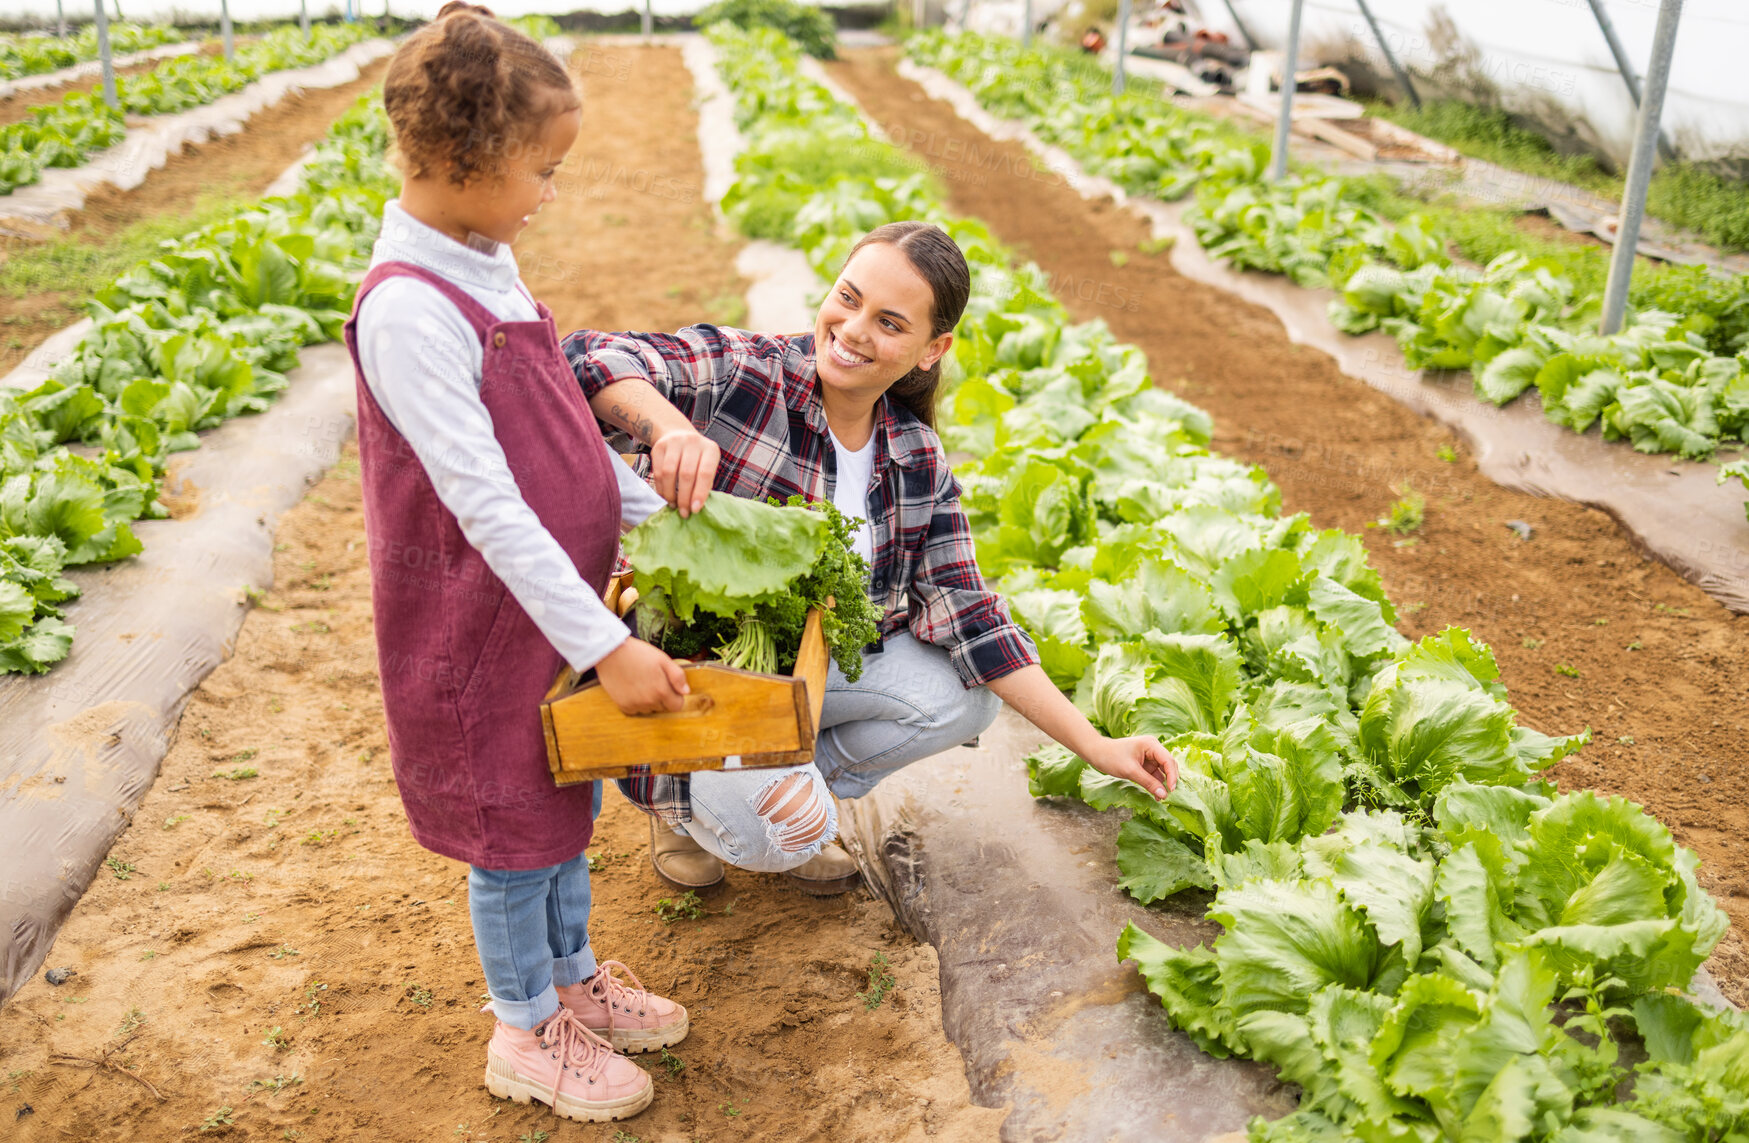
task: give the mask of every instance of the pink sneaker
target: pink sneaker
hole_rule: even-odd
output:
[[[647,1108],[653,1097],[653,1082],[642,1069],[614,1051],[611,1045],[585,1028],[568,1009],[563,1007],[536,1030],[525,1031],[498,1021],[489,1045],[485,1082],[490,1094],[522,1103],[537,1101],[550,1105],[558,1116],[588,1122],[609,1122],[629,1117]]]
[[[683,1006],[645,990],[632,972],[619,961],[603,962],[590,980],[557,989],[560,1001],[591,1031],[610,1042],[616,1050],[630,1054],[652,1051],[679,1043],[688,1035],[690,1017]],[[630,982],[629,987],[613,974],[618,969]]]

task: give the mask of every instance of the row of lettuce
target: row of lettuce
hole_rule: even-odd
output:
[[[375,33],[367,24],[313,27],[308,40],[296,26],[283,27],[237,49],[232,60],[198,54],[163,62],[146,72],[116,78],[118,107],[109,107],[100,90],[73,91],[56,102],[33,109],[26,119],[0,127],[0,196],[40,181],[44,169],[81,167],[92,154],[118,144],[126,133],[126,115],[148,116],[173,113],[208,104],[248,85],[267,73],[319,64]]]
[[[199,447],[197,432],[235,416],[264,410],[285,383],[285,372],[297,364],[299,348],[338,337],[387,199],[399,185],[384,160],[388,130],[378,100],[368,95],[336,122],[303,171],[297,194],[269,200],[166,245],[160,254],[121,275],[89,304],[96,324],[50,379],[28,392],[0,391],[0,673],[41,673],[68,654],[74,632],[61,608],[78,590],[62,573],[66,567],[117,560],[142,551],[131,522],[166,515],[156,493],[169,453]]]
[[[0,34],[0,80],[10,80],[52,72],[98,58],[99,51],[95,25],[89,25],[77,32],[64,37],[42,35]],[[184,36],[176,29],[167,25],[111,24],[108,30],[111,52],[118,56],[182,41]]]
[[[1047,672],[1109,734],[1160,734],[1181,758],[1181,785],[1162,803],[1052,747],[1028,760],[1033,794],[1128,810],[1115,854],[1122,886],[1145,903],[1190,890],[1214,891],[1209,914],[1224,930],[1211,947],[1174,948],[1131,926],[1119,940],[1178,1025],[1211,1053],[1266,1060],[1303,1092],[1294,1116],[1250,1125],[1253,1140],[1714,1140],[1749,1131],[1749,1022],[1697,1007],[1681,994],[1728,924],[1695,878],[1696,859],[1635,804],[1586,792],[1562,795],[1536,775],[1587,739],[1550,737],[1516,724],[1491,651],[1457,628],[1408,644],[1358,538],[1279,513],[1279,494],[1262,471],[1210,453],[1208,416],[1150,383],[1144,356],[1095,322],[1074,326],[1035,265],[1018,266],[982,225],[947,214],[940,190],[907,157],[873,137],[854,110],[799,73],[794,46],[773,33],[710,29],[747,143],[724,208],[745,233],[798,244],[821,274],[832,275],[859,234],[895,218],[934,219],[960,242],[975,270],[974,298],[956,332],[957,380],[944,402],[942,435],[948,448],[975,458],[957,466],[982,565],[1037,640]]]
[[[158,483],[170,453],[199,447],[198,433],[231,417],[265,410],[284,386],[301,347],[338,338],[380,224],[383,205],[400,183],[387,161],[388,123],[374,91],[338,119],[302,170],[297,194],[271,200],[164,245],[163,252],[121,275],[87,304],[96,325],[46,382],[27,392],[0,391],[0,674],[45,672],[68,655],[75,632],[61,606],[79,592],[65,568],[125,559],[142,551],[131,522],[167,515],[158,501]],[[237,66],[260,73],[272,59],[287,67],[326,58],[370,34],[361,24],[314,28],[304,54],[276,55],[291,42],[277,31],[255,46],[268,54],[237,55]],[[556,21],[537,14],[508,22],[543,40],[560,34]]]
[[[1351,335],[1380,329],[1394,336],[1414,369],[1470,370],[1477,397],[1502,406],[1535,387],[1547,418],[1580,433],[1598,424],[1605,439],[1625,439],[1641,451],[1707,458],[1724,442],[1743,440],[1749,419],[1749,277],[1722,277],[1695,265],[1638,268],[1630,319],[1620,334],[1596,334],[1606,255],[1599,249],[1537,242],[1505,225],[1487,226],[1489,212],[1441,207],[1405,199],[1373,180],[1300,169],[1279,184],[1266,178],[1270,146],[1255,135],[1140,91],[1113,97],[1104,70],[1051,50],[1024,52],[1004,38],[932,32],[910,38],[907,53],[959,81],[992,113],[1021,122],[1127,192],[1169,200],[1196,196],[1186,219],[1207,251],[1239,267],[1284,274],[1303,286],[1333,286],[1341,294],[1330,306],[1331,321]],[[1454,261],[1450,249],[1482,266]]]

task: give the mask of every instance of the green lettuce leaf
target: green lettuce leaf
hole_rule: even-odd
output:
[[[790,586],[811,569],[824,549],[831,528],[825,515],[809,511],[780,508],[737,496],[708,496],[701,510],[684,519],[671,508],[664,508],[624,536],[624,552],[635,570],[634,582],[642,596],[658,590],[674,615],[689,622],[697,611],[730,618],[751,603],[774,602],[788,594]]]

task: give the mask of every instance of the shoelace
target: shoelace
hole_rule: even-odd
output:
[[[629,1017],[634,1010],[639,1017],[645,1016],[651,995],[631,970],[620,961],[608,961],[600,963],[597,974],[590,980],[590,993],[595,1000],[607,1002],[610,1034],[616,1024],[615,1013],[624,1012]],[[616,970],[631,982],[629,986],[615,977]]]
[[[566,1070],[571,1070],[574,1076],[592,1086],[603,1078],[605,1066],[615,1053],[609,1042],[592,1032],[566,1008],[561,1006],[557,1013],[535,1031],[539,1038],[539,1047],[548,1052],[555,1066],[551,1083],[553,1103],[556,1107],[559,1085]]]

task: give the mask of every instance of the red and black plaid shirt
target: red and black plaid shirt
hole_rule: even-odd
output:
[[[818,390],[813,335],[770,335],[697,324],[673,334],[576,332],[562,346],[588,398],[615,381],[647,380],[723,451],[713,489],[742,498],[803,496],[812,501],[832,499],[837,462]],[[942,647],[966,686],[979,686],[1039,661],[1032,641],[1013,621],[1002,598],[984,585],[958,487],[936,435],[905,409],[883,398],[877,407],[875,477],[868,498],[873,554],[869,596],[883,611],[882,636],[907,627],[917,639]],[[647,477],[648,457],[639,460]]]

